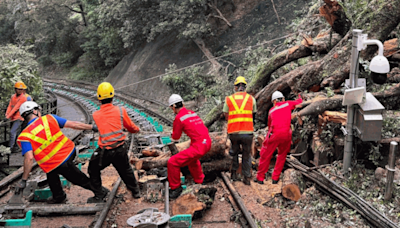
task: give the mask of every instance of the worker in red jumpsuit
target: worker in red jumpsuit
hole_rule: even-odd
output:
[[[286,160],[286,157],[290,149],[292,137],[291,124],[291,111],[294,110],[296,105],[302,103],[302,99],[300,95],[298,99],[294,101],[286,101],[282,93],[276,90],[272,95],[271,99],[274,105],[269,111],[268,120],[268,132],[264,141],[260,154],[260,160],[256,179],[253,181],[262,185],[265,178],[265,175],[269,168],[271,158],[276,148],[278,148],[278,155],[272,177],[272,183],[277,184]]]
[[[171,136],[173,140],[178,140],[181,136],[183,131],[191,140],[190,147],[172,156],[168,161],[167,168],[168,166],[168,177],[170,188],[170,198],[172,199],[176,198],[181,194],[182,190],[180,179],[180,167],[188,166],[190,172],[193,178],[195,183],[199,184],[203,183],[204,177],[199,159],[205,155],[211,149],[211,141],[208,130],[199,116],[194,112],[185,108],[183,104],[183,99],[178,94],[172,94],[169,99],[169,104],[171,108],[176,116],[173,125],[173,131]]]

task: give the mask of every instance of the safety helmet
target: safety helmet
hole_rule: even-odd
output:
[[[271,101],[274,101],[275,99],[284,98],[283,94],[279,91],[276,91],[272,94]]]
[[[173,106],[172,105],[177,103],[179,102],[183,102],[183,100],[181,96],[177,94],[172,94],[169,98],[168,103],[169,101],[169,106]]]
[[[98,100],[103,100],[105,99],[114,97],[114,90],[113,86],[109,83],[107,82],[103,82],[98,86],[97,93]]]
[[[23,116],[25,115],[23,114],[28,114],[28,113],[33,111],[35,109],[39,109],[39,105],[36,102],[32,101],[27,101],[25,102],[20,106],[19,111],[22,117]]]
[[[16,81],[14,88],[19,89],[27,89],[27,87],[22,81],[18,81],[17,83]]]
[[[234,84],[235,86],[241,83],[242,83],[246,85],[247,85],[247,83],[244,77],[242,76],[238,76],[235,81]]]

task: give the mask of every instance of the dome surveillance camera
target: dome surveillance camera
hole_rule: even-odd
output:
[[[371,72],[371,75],[370,75],[373,82],[377,84],[382,84],[386,83],[387,78],[387,74],[386,73],[380,74],[382,73]]]
[[[388,61],[387,58],[382,55],[377,55],[372,59],[369,67],[372,72],[378,73],[382,74],[387,73],[390,71],[390,66]]]

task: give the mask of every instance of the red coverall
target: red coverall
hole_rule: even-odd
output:
[[[287,154],[290,150],[291,142],[292,138],[291,123],[291,111],[295,109],[295,105],[302,103],[302,99],[300,95],[298,99],[294,101],[277,102],[275,106],[269,111],[268,122],[268,132],[266,138],[263,143],[263,146],[260,152],[260,159],[259,166],[257,174],[257,180],[262,181],[265,179],[265,175],[269,168],[271,158],[276,148],[278,148],[278,155],[272,177],[273,180],[278,181],[284,165],[285,163]]]
[[[168,170],[168,178],[171,190],[177,189],[180,185],[180,168],[187,165],[195,183],[202,184],[204,177],[199,159],[209,151],[211,147],[211,140],[209,136],[208,130],[201,119],[197,115],[196,113],[183,107],[176,116],[173,125],[172,139],[177,140],[181,137],[182,131],[192,140],[189,148],[180,152],[169,159],[167,164]]]

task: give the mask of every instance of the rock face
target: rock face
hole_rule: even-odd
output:
[[[193,41],[189,40],[180,40],[176,39],[176,34],[172,34],[163,37],[159,37],[154,41],[140,48],[137,52],[133,52],[124,57],[115,68],[111,71],[106,80],[111,83],[117,88],[121,88],[127,92],[140,94],[152,99],[155,99],[166,103],[170,93],[168,87],[161,82],[160,78],[157,78],[136,84],[137,82],[157,76],[165,73],[165,70],[169,65],[175,63],[179,69],[202,61],[203,54]]]

